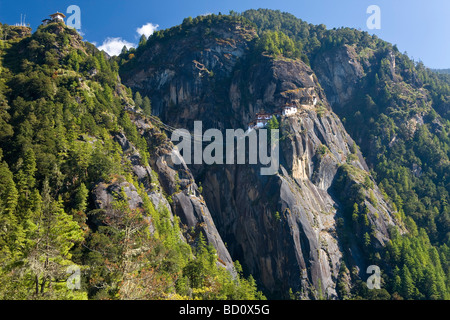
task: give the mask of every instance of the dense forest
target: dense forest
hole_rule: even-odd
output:
[[[321,53],[345,46],[353,46],[365,69],[357,93],[344,105],[332,106],[366,159],[376,183],[407,229],[404,235],[393,227],[390,241],[380,254],[367,253],[367,258],[375,263],[382,261],[389,267],[383,275],[381,290],[368,290],[364,282],[358,279],[350,290],[339,279],[337,291],[340,299],[450,299],[450,137],[450,78],[443,72],[435,72],[412,60],[395,46],[367,33],[348,28],[327,29],[325,25],[311,25],[287,13],[259,9],[225,15],[211,15],[185,19],[181,25],[156,32],[148,39],[142,38],[138,48],[124,49],[120,56],[111,58],[83,40],[75,31],[57,23],[41,26],[31,36],[20,32],[7,38],[2,36],[8,26],[0,26],[0,299],[264,299],[253,278],[244,276],[237,260],[233,275],[221,267],[214,249],[199,233],[192,247],[180,238],[180,222],[162,206],[157,207],[146,197],[142,209],[129,209],[126,193],[118,192],[112,207],[107,210],[97,209],[89,195],[99,182],[109,183],[121,179],[132,185],[142,194],[146,192],[131,174],[130,161],[114,137],[124,132],[141,156],[141,163],[148,166],[152,145],[138,133],[128,106],[136,107],[151,127],[151,99],[122,85],[118,80],[119,68],[128,69],[135,61],[134,57],[146,48],[174,37],[184,37],[193,26],[207,27],[225,21],[231,21],[255,28],[259,36],[252,43],[253,54],[303,60],[314,70],[316,59]],[[356,192],[342,197],[350,223],[339,232],[353,232],[367,226],[366,208]],[[69,290],[66,285],[68,265],[80,268],[82,275],[81,290]],[[357,273],[342,264],[340,279]],[[347,167],[343,167],[339,183],[344,184]],[[395,68],[390,65],[390,55],[395,56]],[[368,190],[373,181],[366,181]],[[152,183],[159,184],[157,175]]]
[[[440,74],[450,74],[450,69],[432,69],[432,71],[433,71]]]
[[[132,176],[129,161],[113,136],[123,131],[140,154],[142,163],[148,162],[148,142],[138,134],[125,107],[134,104],[131,91],[118,82],[118,64],[91,45],[82,41],[77,32],[56,22],[44,27],[40,27],[31,37],[1,40],[0,124],[0,230],[0,299],[245,299],[264,298],[257,290],[253,279],[243,279],[238,261],[233,275],[218,265],[214,248],[207,244],[200,233],[193,248],[181,240],[178,219],[172,221],[166,207],[155,208],[149,198],[140,209],[130,209],[123,190],[116,194],[114,204],[109,210],[96,210],[88,196],[97,183],[121,179],[135,186],[139,193],[145,192]],[[68,267],[81,270],[81,290],[70,290],[66,284]],[[150,100],[135,95],[136,105],[149,114]],[[156,230],[150,231],[149,220]],[[157,176],[152,183],[158,184]]]

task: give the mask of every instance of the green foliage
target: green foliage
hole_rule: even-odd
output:
[[[151,102],[150,100],[146,95],[143,100],[143,104],[142,107],[143,111],[146,116],[150,116],[152,115]]]
[[[180,220],[165,207],[155,209],[145,189],[132,178],[132,168],[121,147],[114,139],[120,133],[125,134],[133,148],[139,153],[141,165],[148,166],[149,155],[147,142],[138,131],[125,107],[132,104],[132,92],[117,82],[118,65],[116,59],[108,59],[92,45],[82,42],[78,35],[60,23],[39,28],[32,36],[19,41],[0,53],[0,231],[0,299],[174,299],[178,298],[245,299],[262,298],[252,278],[246,279],[240,273],[234,277],[224,268],[213,249],[200,239],[198,249],[194,253],[181,236]],[[125,192],[120,192],[111,206],[104,210],[97,210],[89,199],[89,192],[100,182],[108,183],[124,177],[136,187],[143,202],[143,208],[131,210]],[[81,290],[70,290],[66,284],[68,266],[78,266],[82,271]],[[147,116],[151,115],[151,100],[136,93],[134,100]],[[141,47],[146,45],[141,38]]]
[[[162,297],[170,284],[170,277],[164,270],[163,261],[169,254],[160,241],[151,236],[149,229],[149,222],[139,210],[130,210],[126,196],[122,191],[121,198],[126,197],[122,200],[116,200],[111,209],[101,213],[99,217],[103,223],[96,232],[91,234],[86,241],[88,250],[85,254],[85,263],[90,266],[90,272],[87,280],[90,284],[89,289],[90,298],[127,299],[154,299]]]
[[[183,270],[183,273],[193,288],[193,298],[198,299],[223,299],[242,300],[264,299],[263,295],[257,291],[256,284],[253,278],[245,279],[242,274],[242,269],[238,261],[235,262],[235,267],[236,277],[234,280],[225,269],[216,267],[217,257],[215,250],[211,245],[206,245],[204,237],[201,232],[197,241],[196,255],[195,259],[190,260]]]
[[[277,117],[273,116],[268,122],[267,127],[267,129],[272,130],[279,129],[279,123]]]
[[[134,100],[135,102],[135,106],[138,108],[142,108],[143,106],[143,102],[141,94],[138,92],[136,92]]]
[[[401,236],[397,230],[393,230],[391,236],[392,240],[388,245],[385,252],[385,258],[389,260],[393,268],[393,274],[387,284],[389,289],[405,299],[449,299],[448,282],[446,275],[448,271],[448,260],[444,259],[448,253],[448,247],[444,245],[441,249],[441,256],[437,249],[432,246],[424,229],[420,229],[417,233]],[[441,264],[442,260],[446,264]]]
[[[66,271],[67,267],[74,264],[71,260],[71,250],[73,246],[83,240],[83,233],[78,225],[71,216],[64,212],[62,202],[54,200],[47,180],[43,184],[43,188],[41,194],[35,189],[30,196],[30,207],[26,215],[10,216],[17,224],[8,234],[10,238],[7,242],[8,253],[2,248],[0,259],[1,268],[0,281],[3,285],[0,290],[0,297],[10,299],[82,299],[87,297],[81,292],[77,293],[71,292],[65,284],[67,278]],[[18,204],[9,201],[10,205]]]
[[[265,31],[258,40],[255,45],[257,52],[260,52],[277,57],[281,55],[287,58],[297,59],[301,57],[302,48],[302,44],[300,42],[296,42],[283,33],[274,31]]]
[[[449,299],[450,213],[449,200],[450,112],[450,76],[429,71],[422,63],[415,63],[395,47],[367,33],[348,28],[327,30],[324,25],[314,26],[281,11],[260,9],[226,15],[211,15],[185,19],[182,25],[155,32],[148,40],[142,37],[137,50],[124,48],[120,57],[109,59],[92,45],[83,42],[76,32],[58,24],[41,27],[31,36],[20,37],[19,30],[0,24],[0,65],[0,230],[7,230],[0,234],[0,299],[79,299],[92,298],[125,299],[164,298],[243,299],[263,298],[252,278],[244,279],[239,263],[235,262],[236,276],[232,276],[223,268],[215,250],[207,244],[202,233],[194,233],[195,249],[191,249],[181,238],[180,221],[164,207],[154,208],[145,191],[135,183],[144,203],[143,208],[131,210],[123,192],[109,210],[96,212],[89,201],[89,191],[100,181],[106,181],[132,173],[120,145],[112,138],[122,131],[141,156],[143,165],[147,165],[149,157],[147,141],[141,137],[124,106],[132,104],[132,92],[117,82],[119,63],[135,64],[143,48],[200,30],[202,39],[215,39],[215,26],[238,24],[243,28],[256,28],[259,36],[254,42],[255,55],[265,54],[280,59],[301,59],[307,63],[322,52],[347,45],[353,47],[364,69],[364,76],[349,104],[335,109],[345,121],[346,128],[356,141],[366,141],[360,148],[373,172],[373,177],[408,230],[404,236],[392,229],[391,240],[386,248],[374,254],[372,249],[373,231],[367,199],[375,206],[374,181],[350,164],[357,159],[357,145],[351,145],[347,164],[341,167],[333,187],[343,206],[343,216],[337,219],[338,231],[359,236],[367,260],[382,261],[389,267],[384,281],[387,290],[371,291],[352,273],[354,288],[347,287],[348,269],[341,266],[337,286],[339,296],[345,298]],[[80,291],[68,290],[65,282],[68,276],[65,272],[69,264],[89,268]],[[152,112],[150,99],[136,92],[133,102],[148,117]],[[277,118],[271,118],[269,129],[279,129]],[[323,156],[327,151],[325,146],[317,151]],[[324,113],[323,107],[318,107],[318,115]],[[391,65],[392,53],[397,67]],[[87,224],[85,215],[90,212]]]
[[[257,26],[258,32],[261,35],[267,31],[272,31],[281,32],[289,37],[296,43],[301,43],[303,50],[302,59],[307,63],[317,52],[346,44],[351,45],[355,45],[363,47],[374,45],[379,45],[380,41],[376,36],[371,36],[366,32],[361,32],[355,29],[347,28],[343,28],[327,30],[325,24],[313,25],[299,19],[290,13],[282,12],[278,10],[262,9],[255,10],[251,9],[244,12],[238,16],[248,19]]]
[[[281,220],[281,216],[279,212],[277,210],[274,215],[274,219],[278,222],[282,221]]]
[[[145,45],[147,41],[147,37],[144,35],[142,35],[139,42],[139,47],[143,46],[141,47],[145,46]]]
[[[87,202],[89,190],[86,187],[84,183],[81,183],[80,187],[78,188],[76,192],[74,201],[75,201],[74,209],[80,211],[84,212],[87,208]]]
[[[317,150],[319,155],[323,156],[329,152],[329,150],[327,146],[323,144],[320,144],[318,148],[318,150]]]
[[[8,112],[10,108],[10,107],[7,103],[7,102],[0,90],[0,141],[3,141],[13,135],[13,129],[11,125],[9,123],[10,118],[11,118]]]
[[[357,203],[354,203],[352,217],[352,221],[354,224],[358,224],[357,223],[359,219],[359,207]]]
[[[374,184],[372,180],[371,180],[369,175],[366,175],[364,179],[364,185],[366,189],[372,189],[374,188]]]

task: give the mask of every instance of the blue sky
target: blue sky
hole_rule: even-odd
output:
[[[269,8],[289,12],[310,23],[317,24],[323,23],[329,28],[345,26],[357,28],[377,34],[381,38],[397,45],[402,52],[407,51],[416,61],[421,60],[428,66],[434,68],[450,68],[450,0],[341,0],[260,0],[256,1],[242,0],[215,1],[211,0],[167,0],[163,1],[135,0],[122,1],[116,0],[0,0],[0,22],[11,24],[20,22],[21,14],[26,15],[26,21],[35,30],[42,20],[49,14],[57,11],[65,13],[69,5],[79,5],[81,12],[82,34],[86,40],[94,43],[99,47],[107,41],[111,46],[107,50],[114,50],[114,45],[121,47],[124,43],[137,44],[140,36],[136,29],[146,26],[139,33],[150,32],[157,26],[161,30],[181,23],[185,17],[218,12],[227,13],[231,10],[239,12],[252,8]],[[378,5],[381,10],[381,30],[369,30],[366,25],[366,21],[370,15],[365,12],[369,5]]]

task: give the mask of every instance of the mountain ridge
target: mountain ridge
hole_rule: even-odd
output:
[[[155,113],[172,126],[185,125],[188,129],[196,119],[223,130],[229,126],[243,128],[261,108],[268,112],[274,111],[281,105],[295,101],[301,101],[305,90],[314,90],[320,99],[319,106],[302,106],[300,115],[280,120],[281,134],[295,135],[295,139],[287,138],[281,144],[281,169],[280,176],[265,178],[259,177],[254,170],[237,165],[224,167],[193,166],[194,177],[201,177],[207,205],[211,206],[212,216],[219,221],[219,232],[224,235],[231,251],[243,263],[244,269],[261,283],[270,296],[285,296],[291,287],[301,297],[317,297],[321,291],[329,298],[338,297],[335,288],[340,266],[339,242],[322,227],[314,226],[309,220],[329,220],[320,210],[337,205],[326,190],[330,187],[337,171],[336,163],[344,163],[353,141],[346,133],[342,133],[349,144],[330,136],[331,132],[343,131],[342,124],[335,123],[326,99],[319,86],[312,70],[301,61],[289,59],[279,59],[254,53],[253,43],[237,42],[231,46],[229,39],[240,38],[240,22],[235,22],[234,33],[222,33],[222,39],[212,26],[213,37],[203,36],[202,44],[187,37],[187,45],[175,49],[170,38],[164,41],[170,54],[153,50],[150,57],[143,51],[134,58],[138,77],[134,76],[132,67],[122,74],[123,82],[147,96],[157,105]],[[232,52],[239,52],[239,59],[225,69],[220,63],[229,52],[229,46]],[[278,235],[270,217],[280,211],[285,231]],[[375,214],[376,209],[371,207],[369,217],[370,223],[376,223],[376,218],[372,221],[372,214],[381,218],[391,215],[391,209]],[[209,84],[215,80],[221,83],[231,83],[228,90],[208,91],[216,87]],[[200,64],[215,75],[205,79],[201,73],[192,72]],[[368,170],[360,154],[350,166],[356,165],[362,171]],[[266,188],[279,195],[281,202],[277,204],[277,197],[270,196],[273,202],[262,200],[268,196]],[[332,156],[319,155],[319,145],[332,150]],[[386,226],[380,239],[382,246],[388,237]],[[319,245],[322,240],[335,250],[326,250]],[[360,256],[353,261],[359,261],[359,270],[366,270]],[[227,96],[228,100],[218,106],[213,103]],[[336,223],[332,221],[330,234],[336,233]],[[333,213],[330,220],[337,219],[344,213]],[[159,71],[154,69],[152,61],[164,68]],[[385,203],[380,193],[376,190],[378,202]],[[277,281],[283,289],[271,289]],[[301,196],[297,188],[309,194]],[[212,108],[214,112],[206,112],[203,108]],[[268,260],[264,265],[261,261],[261,256]],[[240,70],[241,64],[250,68]],[[244,175],[249,181],[239,180]],[[277,248],[266,252],[264,248]],[[195,32],[189,30],[185,32],[190,35]],[[268,235],[261,239],[258,234]],[[234,118],[243,119],[233,123]],[[309,204],[307,198],[315,199]],[[335,150],[332,145],[340,145]],[[284,248],[282,243],[290,243]],[[380,220],[381,225],[388,223]],[[326,201],[319,198],[328,197]]]
[[[323,299],[448,299],[449,268],[448,259],[448,127],[449,86],[445,79],[410,60],[391,45],[373,36],[347,28],[328,30],[323,25],[313,26],[283,12],[262,9],[185,19],[180,26],[158,31],[139,47],[111,58],[59,23],[40,28],[33,34],[2,41],[0,96],[0,203],[2,234],[0,296],[12,298],[109,299],[244,299],[263,298],[261,289],[268,298]],[[169,138],[169,127],[192,130],[193,121],[202,120],[205,128],[244,129],[260,110],[274,112],[287,103],[296,103],[299,112],[269,125],[280,129],[280,168],[275,176],[259,176],[260,165],[174,165],[172,156],[180,157]],[[83,268],[82,290],[75,293],[56,284],[65,281],[64,266],[71,263]],[[58,243],[32,226],[44,224],[50,228],[60,219],[72,229],[61,229]],[[368,290],[366,282],[369,264],[382,268],[381,290]],[[39,245],[43,239],[52,245],[52,252]],[[139,237],[123,238],[132,227]]]

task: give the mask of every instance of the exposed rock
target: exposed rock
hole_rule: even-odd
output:
[[[123,151],[126,152],[131,151],[131,146],[127,138],[126,137],[123,133],[117,133],[114,138],[120,145]]]
[[[320,80],[320,82],[327,95],[328,100],[333,107],[342,105],[348,102],[357,88],[358,83],[364,74],[363,68],[360,63],[354,48],[346,45],[341,47],[337,47],[331,50],[326,51],[318,55],[314,61],[314,70]]]
[[[300,60],[276,59],[263,55],[255,61],[251,56],[251,45],[248,40],[254,37],[254,32],[239,30],[239,24],[234,24],[227,35],[219,32],[214,39],[207,37],[199,40],[196,33],[181,40],[158,43],[137,58],[146,68],[126,71],[122,76],[126,84],[150,97],[154,107],[154,113],[171,126],[192,130],[194,120],[202,120],[204,129],[246,128],[248,123],[262,109],[273,113],[287,103],[295,103],[300,111],[294,116],[281,118],[280,169],[274,176],[260,176],[260,165],[174,165],[171,159],[174,150],[166,144],[152,150],[152,168],[158,173],[163,190],[172,195],[174,212],[187,227],[201,227],[207,238],[218,249],[219,257],[227,263],[231,260],[222,240],[226,241],[230,255],[241,262],[246,273],[253,275],[268,297],[286,298],[290,288],[305,298],[319,298],[320,293],[327,298],[337,298],[336,285],[342,260],[346,260],[349,267],[364,271],[366,266],[363,239],[357,234],[341,235],[336,222],[339,218],[346,220],[347,201],[345,197],[334,193],[336,181],[342,174],[342,167],[348,165],[359,174],[346,176],[342,190],[361,184],[360,177],[370,174],[364,159],[358,149],[354,155],[350,150],[354,143],[336,115],[332,112],[323,88],[331,89],[332,102],[349,101],[364,71],[351,47],[339,48],[318,57],[316,61],[322,77],[320,86],[314,72]],[[372,244],[374,250],[384,245],[388,238],[388,226],[397,223],[391,216],[392,210],[384,201],[380,191],[375,187],[372,191],[377,203],[376,207],[370,202],[369,194],[365,192],[363,201],[368,207],[368,223],[375,229]],[[147,129],[144,134],[152,146],[161,136]],[[199,195],[196,180],[203,184],[203,197]],[[350,244],[342,243],[347,236]],[[317,97],[317,104],[312,103],[313,97]]]
[[[101,209],[105,209],[110,208],[116,198],[117,199],[122,200],[121,192],[123,191],[127,197],[130,209],[136,209],[142,207],[143,202],[136,189],[134,186],[126,181],[118,181],[113,182],[109,184],[101,182],[95,188],[93,192],[94,198],[95,203],[97,208]]]
[[[180,39],[169,39],[162,45],[157,43],[138,57],[137,63],[139,70],[131,70],[122,72],[121,76],[125,84],[141,91],[141,93],[152,97],[152,112],[164,121],[171,120],[170,122],[178,127],[191,128],[194,120],[205,120],[204,126],[215,127],[217,123],[216,119],[230,116],[217,106],[224,103],[223,99],[217,100],[217,91],[222,91],[222,86],[216,86],[212,84],[230,77],[237,63],[243,58],[249,47],[249,41],[256,37],[256,31],[232,22],[212,26],[208,35],[205,34],[205,29],[200,26],[195,26],[189,31],[190,37],[184,37]],[[161,58],[170,63],[157,63]],[[216,115],[208,119],[205,115]],[[158,98],[154,95],[158,93]]]
[[[190,244],[195,245],[196,241],[196,236],[202,231],[208,244],[213,245],[217,252],[219,263],[234,275],[234,265],[230,255],[215,225],[215,223],[203,198],[200,193],[190,170],[179,153],[168,140],[155,141],[155,127],[152,131],[143,131],[144,135],[152,146],[153,150],[151,160],[151,164],[157,175],[162,188],[166,194],[169,194],[172,201],[172,206],[167,202],[161,193],[150,192],[149,195],[155,206],[164,205],[181,219],[182,227],[185,231],[183,235]],[[173,163],[172,156],[179,157],[181,164],[177,165]],[[147,129],[140,126],[140,121],[136,118],[135,123],[141,130]]]

